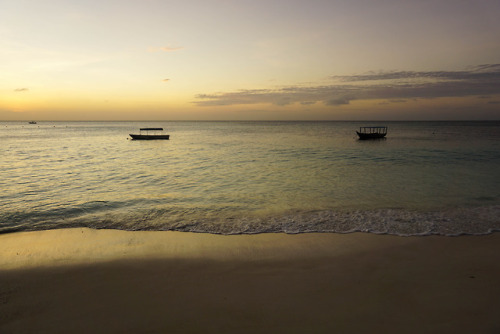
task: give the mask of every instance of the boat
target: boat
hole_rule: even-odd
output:
[[[359,131],[355,131],[361,140],[370,139],[381,139],[386,137],[387,133],[387,127],[385,126],[373,126],[369,127],[360,127]]]
[[[37,122],[35,121],[30,121],[29,124],[37,124]]]
[[[160,132],[163,131],[163,128],[140,128],[140,133],[138,134],[129,134],[132,139],[137,140],[157,140],[159,139],[168,140],[170,136],[169,134],[164,134]],[[154,131],[151,134],[150,131]]]

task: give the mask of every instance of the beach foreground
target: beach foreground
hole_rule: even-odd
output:
[[[228,236],[174,232],[131,232],[82,228],[6,234],[0,236],[0,333],[496,333],[500,332],[500,235],[448,237],[400,237],[359,233],[347,234],[269,234]]]

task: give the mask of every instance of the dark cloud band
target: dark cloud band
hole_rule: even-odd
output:
[[[406,99],[423,98],[456,97],[495,95],[500,94],[500,64],[488,64],[474,67],[464,71],[440,71],[424,72],[404,71],[372,73],[362,75],[342,76],[332,76],[331,79],[340,82],[336,84],[316,86],[290,86],[273,89],[243,90],[232,92],[225,92],[213,94],[200,94],[195,96],[195,104],[201,106],[218,106],[252,104],[265,104],[286,105],[296,103],[307,105],[321,102],[326,105],[333,106],[345,105],[354,100],[383,99],[402,101]]]

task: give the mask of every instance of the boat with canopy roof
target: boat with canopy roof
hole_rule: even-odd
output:
[[[159,139],[168,140],[170,135],[162,133],[163,129],[164,128],[140,128],[140,133],[138,134],[129,134],[132,139],[137,140],[157,140]]]
[[[369,127],[360,127],[360,130],[356,132],[359,137],[359,139],[363,140],[368,139],[380,139],[384,138],[387,134],[387,127],[385,126],[371,126]]]

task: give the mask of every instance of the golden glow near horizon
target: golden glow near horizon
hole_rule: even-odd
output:
[[[115,120],[160,119],[500,119],[500,21],[500,2],[489,0],[461,3],[452,0],[436,2],[357,1],[237,1],[122,1],[2,0],[0,7],[0,120]]]

